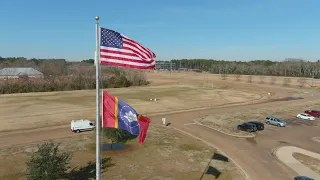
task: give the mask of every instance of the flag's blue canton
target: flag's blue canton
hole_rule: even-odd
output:
[[[101,28],[101,46],[109,47],[118,48],[122,49],[123,45],[122,37],[121,37],[120,33],[119,33],[115,31],[104,28]]]

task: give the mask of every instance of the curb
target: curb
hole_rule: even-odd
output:
[[[206,141],[187,132],[177,128],[171,127],[175,130],[178,131],[183,134],[190,136],[193,138],[201,141],[207,145],[214,148],[218,151],[223,154],[231,160],[237,167],[240,171],[240,172],[244,178],[248,180],[252,180],[248,173],[238,164],[231,158],[225,153],[218,148],[213,144]]]
[[[288,167],[285,163],[280,160],[276,154],[279,148],[284,147],[286,146],[281,146],[276,148],[275,148],[271,150],[271,154],[274,158],[275,157],[276,160],[283,165],[286,165],[284,166]],[[289,168],[291,169],[290,166]],[[293,168],[292,170],[294,171]]]
[[[320,143],[320,137],[312,137],[312,140],[316,142]]]
[[[209,126],[205,125],[201,123],[196,120],[197,121],[194,121],[196,124],[210,129],[214,130],[229,136],[240,138],[252,138],[256,136],[255,134],[251,136],[236,135],[229,133],[227,133],[223,131],[219,130],[215,128],[213,128]]]
[[[290,147],[302,149],[303,148],[301,148],[294,146],[288,145],[290,146],[284,145],[286,146],[282,146],[272,149],[271,153],[273,157],[275,157],[276,160],[283,165],[290,169],[298,174],[299,174],[296,170],[291,167],[284,162],[279,159],[277,155],[277,152],[280,148],[285,147]],[[302,163],[300,161],[300,165],[301,163],[302,165],[307,167],[306,165]],[[304,153],[298,152],[299,153],[306,155]],[[295,157],[292,158],[296,159],[298,161]],[[307,149],[306,151],[308,151]],[[307,154],[306,156],[308,156]],[[293,154],[292,155],[293,157]]]

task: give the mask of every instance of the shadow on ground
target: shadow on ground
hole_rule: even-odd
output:
[[[257,145],[257,140],[256,142],[255,138],[246,138],[246,140],[250,143],[254,145]]]
[[[300,97],[285,97],[283,98],[275,99],[272,101],[287,101],[300,100],[304,98]]]
[[[228,157],[225,156],[218,153],[214,153],[214,156],[213,154],[212,159],[217,160],[228,162],[229,162],[229,161]]]
[[[96,175],[96,162],[95,162],[89,161],[86,166],[73,168],[68,174],[68,176],[67,174],[68,180],[82,180],[95,179]],[[103,158],[101,161],[101,172],[103,173],[109,167],[116,165],[111,162],[111,158]]]
[[[212,166],[210,164],[212,160],[216,160],[220,161],[229,162],[229,161],[228,157],[227,157],[223,155],[218,153],[214,153],[209,162],[205,171],[200,178],[200,180],[203,178],[204,174],[211,175],[215,176],[215,179],[218,179],[220,177],[221,173],[219,170]]]
[[[206,174],[212,175],[216,177],[214,178],[217,179],[220,177],[221,173],[220,171],[215,168],[211,166],[209,166],[207,172],[206,170]]]

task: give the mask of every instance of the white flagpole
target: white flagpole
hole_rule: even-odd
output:
[[[101,180],[101,176],[100,151],[100,130],[101,125],[99,120],[100,118],[100,99],[99,94],[100,96],[99,77],[100,55],[99,33],[99,16],[97,16],[95,17],[96,23],[96,48],[95,57],[96,75],[96,180]]]

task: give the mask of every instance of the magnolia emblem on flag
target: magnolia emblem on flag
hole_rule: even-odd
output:
[[[122,107],[120,111],[120,115],[119,117],[127,126],[130,133],[135,135],[139,135],[140,131],[140,126],[138,122],[137,116],[136,114],[132,112],[131,108],[128,106],[126,105]]]

